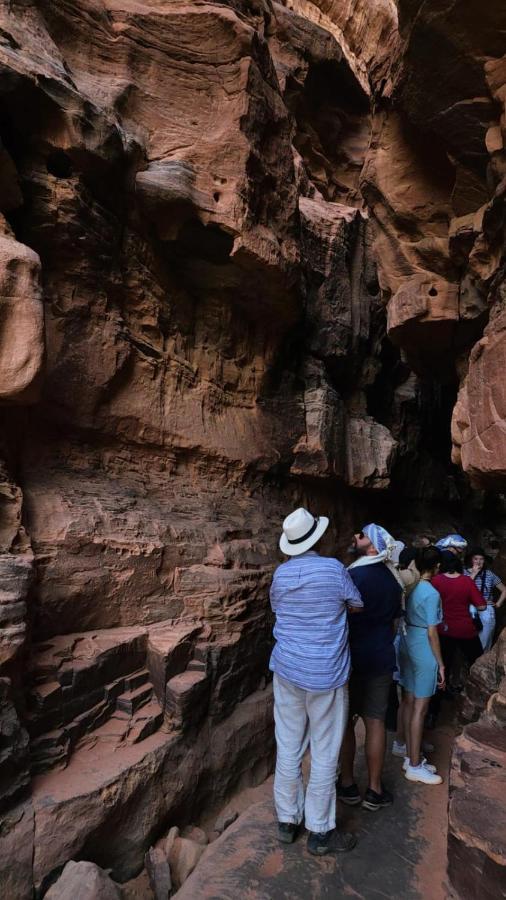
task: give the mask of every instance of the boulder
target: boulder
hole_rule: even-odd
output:
[[[163,847],[164,853],[167,859],[170,858],[171,851],[175,841],[180,835],[180,831],[177,826],[173,826],[169,831],[163,843]]]
[[[155,900],[166,900],[171,895],[172,889],[172,884],[171,873],[168,859],[164,851],[161,847],[152,847],[145,856],[145,865],[148,875],[149,880],[154,896]]]
[[[51,886],[45,895],[46,900],[121,900],[122,896],[121,889],[113,882],[105,871],[93,863],[85,861],[76,862],[71,860],[66,865],[57,881]]]
[[[216,835],[220,835],[232,824],[238,819],[239,813],[235,810],[231,809],[226,811],[219,816],[216,820],[214,826],[214,831]]]
[[[0,822],[0,883],[2,896],[9,900],[33,900],[33,877],[34,829],[34,810],[30,800],[26,800],[11,808],[7,813],[3,813]]]
[[[37,399],[38,380],[42,370],[44,351],[44,321],[40,282],[40,258],[33,249],[15,240],[7,228],[6,233],[0,234],[0,312],[2,323],[2,330],[0,346],[0,401],[33,402]]]
[[[20,720],[14,701],[12,687],[10,679],[0,677],[0,813],[8,809],[28,791],[30,780],[29,740],[27,732]],[[9,818],[4,823],[6,831],[10,831]]]
[[[202,844],[186,838],[179,837],[175,839],[170,850],[169,857],[170,869],[175,888],[178,890],[195,868],[201,857],[204,852],[205,848]]]
[[[506,816],[504,802],[506,787],[506,684],[505,670],[506,650],[506,630],[503,630],[493,648],[477,660],[472,667],[465,688],[462,707],[464,720],[469,722],[455,741],[451,762],[448,843],[448,868],[451,884],[463,900],[473,900],[477,896],[492,900],[506,895]]]
[[[206,834],[204,830],[195,826],[188,826],[181,831],[181,837],[186,838],[195,842],[205,847],[208,843],[208,839]]]

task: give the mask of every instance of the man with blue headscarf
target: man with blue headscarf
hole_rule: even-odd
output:
[[[349,568],[349,573],[363,600],[364,608],[358,623],[350,617],[349,628],[352,672],[349,684],[350,716],[341,751],[341,771],[337,791],[338,798],[350,805],[362,803],[363,808],[375,811],[394,802],[391,793],[384,788],[381,779],[384,761],[386,740],[385,719],[393,673],[396,667],[394,644],[395,622],[402,614],[402,583],[392,562],[397,546],[392,536],[380,525],[370,524],[354,535],[353,546],[357,559]],[[354,728],[357,716],[363,717],[366,732],[365,749],[368,771],[369,783],[363,799],[354,780],[355,735]]]

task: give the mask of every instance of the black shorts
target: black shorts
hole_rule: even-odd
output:
[[[356,715],[366,718],[378,719],[384,722],[389,700],[389,694],[393,678],[391,673],[370,678],[352,672],[349,684],[349,717]]]

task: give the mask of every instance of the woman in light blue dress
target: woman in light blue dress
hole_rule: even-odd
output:
[[[442,779],[420,754],[424,721],[430,699],[444,684],[444,667],[441,653],[437,626],[442,620],[441,598],[430,582],[439,569],[441,554],[437,548],[422,548],[417,556],[416,563],[420,573],[420,581],[408,597],[406,603],[406,633],[401,637],[400,652],[400,682],[404,690],[403,711],[408,755],[404,764],[405,776],[408,780],[431,784],[440,784]]]

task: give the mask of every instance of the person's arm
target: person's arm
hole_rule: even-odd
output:
[[[470,595],[469,602],[477,608],[477,610],[481,611],[485,610],[487,605],[485,600],[483,596],[478,589],[474,581],[471,577],[467,576],[469,580],[469,585]]]
[[[499,596],[497,600],[493,604],[499,609],[504,603],[506,599],[506,587],[501,581],[499,577],[492,572],[490,572],[491,580],[491,585],[492,589],[491,596],[493,596],[493,592],[499,591]]]
[[[500,580],[495,586],[500,592],[498,600],[494,603],[496,608],[500,608],[504,603],[506,599],[506,587]]]
[[[349,613],[355,613],[360,612],[364,609],[364,604],[359,591],[347,570],[344,570],[343,577],[343,592]]]
[[[270,589],[269,595],[271,607],[273,612],[277,611],[276,610],[276,606],[278,593],[277,588],[276,575],[274,574]]]
[[[445,687],[445,669],[441,652],[439,636],[437,629],[437,625],[428,625],[428,636],[432,651],[436,659],[438,666],[438,687],[443,691]]]
[[[474,582],[475,582],[478,575],[482,570],[482,568],[480,567],[473,566],[473,567],[467,570],[467,573],[465,570],[465,574],[468,574],[469,578],[470,576]]]
[[[402,569],[398,569],[398,575],[403,585],[406,596],[408,596],[420,581],[420,575],[413,561],[408,568]]]

